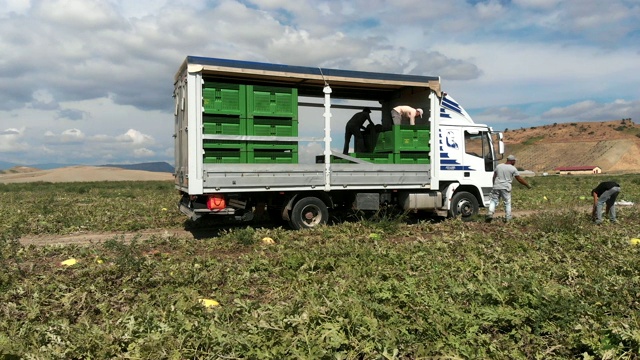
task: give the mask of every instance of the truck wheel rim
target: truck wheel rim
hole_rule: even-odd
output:
[[[308,205],[302,209],[301,216],[302,221],[306,224],[310,226],[316,225],[320,223],[322,219],[322,216],[320,210],[317,206],[312,205]]]
[[[458,203],[457,209],[457,213],[463,216],[470,216],[473,212],[473,208],[470,202],[468,201],[462,201]]]

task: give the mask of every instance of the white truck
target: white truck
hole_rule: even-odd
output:
[[[488,206],[494,168],[505,152],[501,134],[482,124],[476,124],[459,104],[442,91],[439,77],[353,71],[187,56],[175,76],[175,188],[180,191],[179,209],[193,221],[205,216],[233,217],[237,220],[252,220],[256,212],[265,212],[275,222],[286,222],[294,229],[310,228],[327,222],[331,213],[343,211],[375,211],[390,207],[409,212],[428,212],[440,216],[470,218],[477,214],[480,206]],[[337,144],[332,143],[332,128],[344,129],[344,118],[334,119],[334,114],[345,109],[355,112],[363,109],[364,103],[381,116],[381,125],[369,128],[370,147],[367,152],[342,153],[342,137]],[[423,116],[413,125],[392,123],[391,110],[400,104],[423,109]],[[301,151],[315,148],[301,144],[320,144],[315,161],[301,162]],[[306,134],[314,128],[322,129],[316,134]]]

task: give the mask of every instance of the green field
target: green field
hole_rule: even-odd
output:
[[[300,232],[280,228],[236,226],[209,232],[210,236],[191,238],[171,236],[126,242],[118,235],[103,243],[86,246],[21,246],[20,237],[66,235],[81,232],[113,233],[165,229],[198,230],[211,224],[193,224],[175,209],[178,196],[171,183],[158,182],[138,183],[0,184],[0,359],[561,359],[640,359],[640,246],[629,241],[640,236],[638,206],[618,207],[619,224],[594,225],[590,219],[590,190],[607,176],[531,177],[532,191],[514,183],[513,210],[536,210],[532,214],[517,216],[511,223],[455,220],[421,221],[405,216],[351,221]],[[635,175],[614,176],[623,185],[620,200],[640,202],[640,178]],[[199,299],[214,299],[218,305],[204,306]],[[60,262],[74,258],[77,264],[65,267]],[[261,242],[264,237],[273,238],[275,245]]]

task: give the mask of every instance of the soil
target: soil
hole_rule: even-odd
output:
[[[28,235],[19,239],[20,244],[24,246],[76,245],[83,246],[97,244],[112,240],[129,242],[135,239],[139,241],[144,241],[153,238],[167,238],[174,237],[194,240],[218,236],[222,228],[229,229],[229,224],[221,228],[214,227],[195,230],[173,229],[146,230],[134,232],[113,232],[93,233],[89,232],[66,235]],[[528,216],[536,213],[536,211],[526,210],[520,210],[512,212],[513,218]],[[500,220],[505,214],[499,210],[495,212],[494,223],[503,224]],[[269,223],[262,223],[258,226],[266,228],[274,225]],[[242,227],[246,226],[246,223],[234,225]]]
[[[114,232],[108,233],[83,233],[68,235],[36,235],[26,236],[18,240],[24,246],[34,245],[35,246],[58,245],[88,245],[100,243],[113,239],[121,241],[129,242],[134,239],[142,241],[155,237],[170,237],[193,238],[193,234],[189,231],[177,229],[148,230],[131,233]]]

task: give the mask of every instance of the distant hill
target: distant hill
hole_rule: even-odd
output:
[[[504,137],[507,155],[514,154],[518,159],[517,166],[531,171],[554,173],[554,168],[572,166],[599,166],[604,173],[640,173],[640,125],[636,125],[630,118],[616,121],[562,123],[512,130],[505,130]]]
[[[66,167],[72,166],[76,166],[78,164],[64,164],[54,163],[32,164],[28,165],[12,163],[10,162],[0,161],[0,171],[5,171],[9,169],[18,168],[33,168],[39,170],[48,170]]]
[[[30,173],[40,171],[40,169],[30,167],[22,166],[16,166],[6,169],[0,170],[0,174],[15,174]]]
[[[101,167],[114,167],[131,170],[138,170],[154,172],[164,172],[173,173],[175,168],[166,162],[149,162],[151,163],[127,164],[113,164],[101,165]]]
[[[150,163],[126,164],[119,164],[97,165],[100,167],[113,167],[131,170],[137,170],[155,172],[162,172],[173,173],[175,168],[166,162],[148,162]],[[0,172],[3,172],[9,169],[24,167],[32,168],[40,170],[50,170],[74,166],[78,166],[78,164],[66,164],[50,163],[27,165],[22,165],[8,162],[0,161]]]
[[[6,170],[0,171],[0,183],[6,184],[13,183],[42,182],[56,183],[65,182],[90,182],[113,181],[170,181],[174,180],[173,174],[165,172],[158,172],[126,169],[110,167],[86,166],[71,166],[47,170],[43,170],[19,166]]]
[[[0,161],[0,171],[18,166],[18,164],[13,163],[4,161]]]

